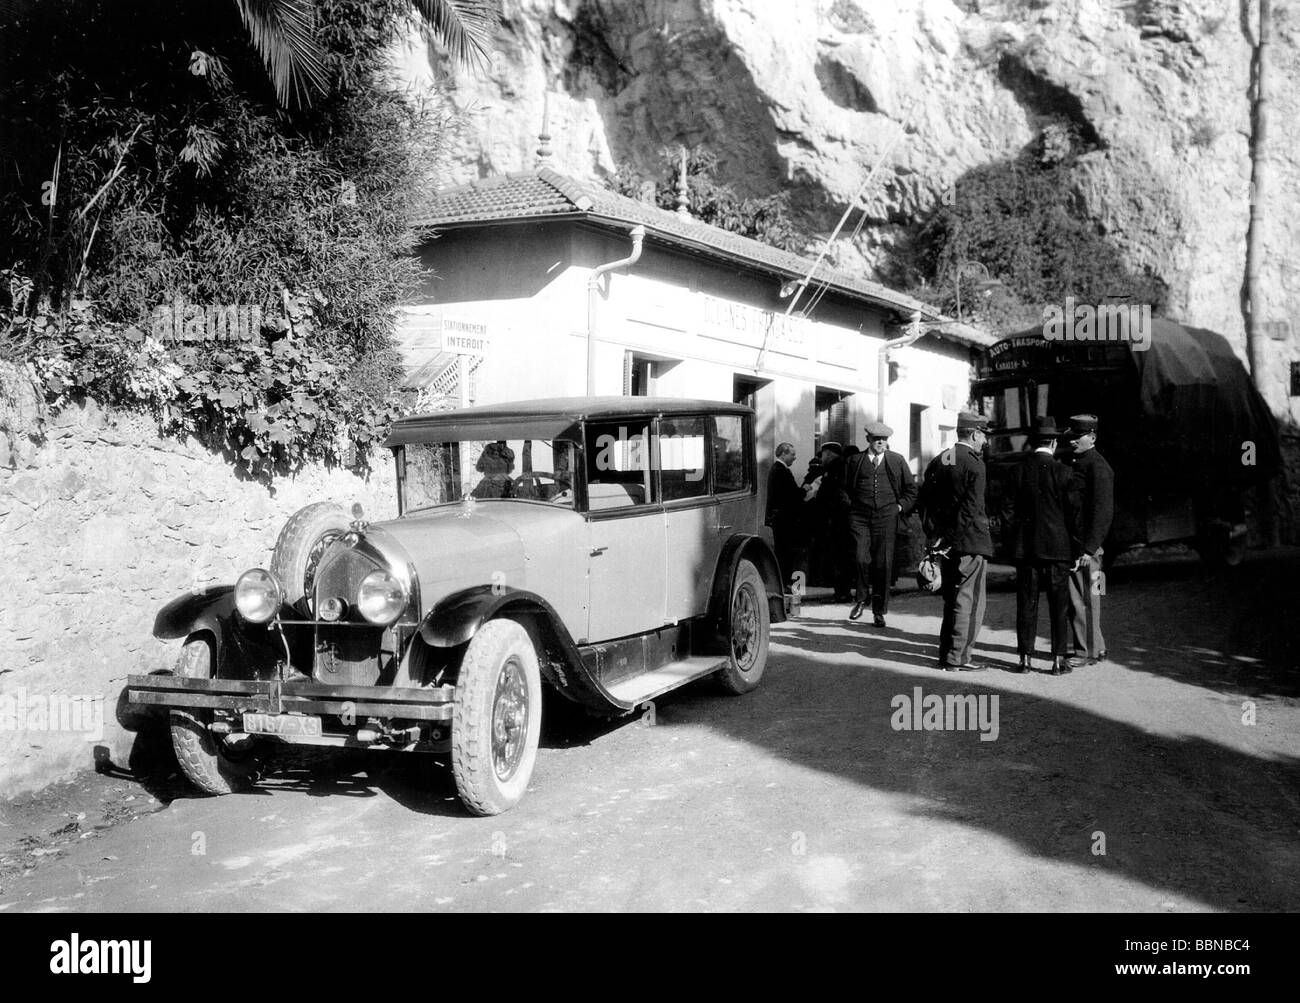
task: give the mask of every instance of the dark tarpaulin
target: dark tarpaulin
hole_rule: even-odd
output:
[[[1190,464],[1223,483],[1255,482],[1276,472],[1281,461],[1274,418],[1226,339],[1217,333],[1157,318],[1152,321],[1149,349],[1130,353],[1138,373],[1145,436],[1150,447],[1166,453],[1164,459]],[[1246,443],[1254,443],[1254,465],[1241,462],[1251,458]]]

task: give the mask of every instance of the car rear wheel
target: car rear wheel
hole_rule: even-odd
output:
[[[245,789],[255,783],[261,771],[262,758],[254,738],[235,743],[209,730],[213,712],[209,709],[170,710],[170,729],[173,748],[182,773],[201,791],[210,795],[222,795]],[[209,638],[198,636],[186,640],[176,667],[176,675],[194,678],[211,678],[212,650]]]
[[[733,578],[725,634],[729,663],[716,674],[723,689],[732,694],[744,694],[754,689],[759,683],[765,669],[768,652],[770,618],[766,586],[756,567],[749,560],[740,560]]]
[[[294,514],[284,526],[275,545],[270,570],[284,589],[286,605],[295,606],[306,596],[311,596],[317,569],[325,550],[336,540],[348,531],[351,525],[349,517],[341,505],[333,502],[318,502],[304,507]],[[301,607],[298,612],[307,613]]]
[[[512,620],[498,619],[484,624],[469,643],[459,671],[453,715],[451,742],[452,769],[459,797],[471,813],[483,816],[500,814],[522,800],[533,771],[540,734],[542,693],[538,657],[525,627]]]

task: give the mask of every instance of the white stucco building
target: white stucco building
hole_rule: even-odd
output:
[[[435,387],[459,403],[487,404],[517,399],[588,393],[590,344],[591,391],[743,401],[756,408],[760,467],[765,470],[777,443],[790,440],[799,451],[798,472],[825,439],[864,445],[864,423],[877,417],[881,346],[909,334],[918,311],[924,332],[914,344],[892,350],[886,374],[883,415],[896,432],[890,446],[909,458],[915,471],[952,439],[957,412],[968,400],[971,349],[992,342],[985,334],[937,315],[930,307],[882,286],[819,267],[790,317],[782,291],[807,275],[814,261],[541,168],[535,171],[490,178],[439,192],[421,222],[437,234],[422,248],[421,259],[434,273],[415,305],[408,308],[400,332],[412,385]],[[602,273],[594,294],[589,285],[599,266],[634,256],[634,227],[644,233],[636,262]]]

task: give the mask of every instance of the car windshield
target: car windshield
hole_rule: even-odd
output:
[[[473,440],[439,443],[408,443],[402,447],[400,487],[404,512],[462,500],[467,497],[477,500],[518,500],[544,503],[570,509],[574,507],[573,469],[574,445],[569,441],[528,439],[524,440]]]

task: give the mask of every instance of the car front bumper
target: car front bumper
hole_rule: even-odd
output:
[[[129,675],[128,680],[128,698],[131,703],[172,707],[221,709],[279,714],[290,713],[348,716],[356,720],[371,718],[443,722],[452,718],[455,687],[450,685],[431,687],[395,687],[328,685],[310,679],[270,680],[210,679],[165,675]]]

